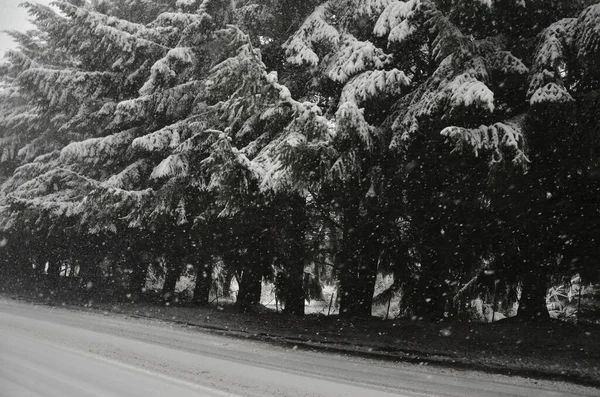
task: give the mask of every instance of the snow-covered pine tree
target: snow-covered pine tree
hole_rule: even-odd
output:
[[[452,271],[445,248],[450,249],[467,236],[455,214],[465,215],[469,203],[485,211],[480,198],[482,193],[475,182],[470,200],[464,200],[462,191],[454,189],[452,194],[465,203],[458,209],[447,205],[447,199],[424,206],[427,196],[449,194],[451,173],[443,172],[445,162],[434,160],[443,154],[443,136],[454,138],[458,144],[456,152],[467,146],[486,153],[493,165],[507,159],[525,168],[529,162],[524,150],[523,131],[527,124],[527,117],[517,105],[525,98],[528,70],[523,61],[513,55],[502,36],[485,37],[491,32],[499,34],[475,19],[460,19],[462,3],[443,4],[439,2],[414,0],[381,2],[327,2],[319,6],[285,44],[289,62],[309,67],[312,87],[306,90],[308,99],[312,95],[326,111],[324,116],[330,127],[288,135],[288,144],[281,145],[278,170],[272,174],[283,175],[296,170],[293,181],[313,181],[313,188],[327,186],[316,170],[329,171],[329,190],[337,187],[336,199],[340,201],[349,230],[366,229],[367,219],[377,219],[367,236],[377,235],[386,221],[376,216],[386,206],[383,197],[389,198],[381,188],[396,175],[404,175],[393,189],[409,189],[408,202],[395,201],[407,209],[403,215],[419,221],[417,226],[430,241],[421,242],[421,283],[415,287],[415,300],[422,303],[414,311],[444,315],[448,292],[439,280]],[[378,252],[349,252],[340,255],[342,266],[365,270],[365,263],[351,264],[371,259],[370,273],[357,284],[368,286],[376,271]],[[364,315],[370,311],[371,292],[367,286],[363,294],[354,293],[354,303],[341,307],[351,313]],[[363,237],[347,235],[348,247],[376,247],[383,235],[368,244],[361,243]],[[433,249],[436,230],[451,240],[443,249]],[[471,9],[487,18],[497,18],[488,3]],[[303,175],[299,164],[315,159],[321,164],[310,164]],[[440,226],[446,222],[456,222],[457,227],[449,231]],[[436,216],[425,216],[435,208],[446,208]],[[382,126],[380,114],[393,113]],[[351,23],[359,13],[363,18],[361,24]],[[351,281],[342,279],[342,291],[344,282],[356,293]],[[366,274],[357,270],[355,282]],[[419,170],[427,168],[427,172],[413,172],[416,163]],[[411,55],[403,59],[403,51],[412,51]],[[329,166],[322,164],[327,158],[331,162]],[[344,268],[345,277],[353,273]]]
[[[234,219],[237,227],[229,232],[233,238],[229,247],[219,244],[220,255],[227,257],[243,255],[246,261],[235,261],[243,266],[234,269],[240,276],[240,291],[237,301],[242,308],[248,308],[259,302],[262,274],[268,271],[274,255],[274,248],[255,239],[270,240],[265,232],[269,230],[268,198],[262,197],[259,188],[261,181],[261,169],[251,161],[270,140],[272,135],[278,131],[278,109],[269,109],[279,102],[280,91],[272,87],[277,81],[267,75],[259,53],[251,44],[249,38],[233,25],[215,32],[211,47],[220,48],[221,52],[212,54],[213,65],[211,71],[205,75],[206,89],[204,110],[195,123],[189,124],[184,120],[180,125],[191,126],[180,135],[167,135],[161,130],[135,140],[133,144],[134,149],[165,155],[164,159],[155,169],[151,176],[165,185],[170,193],[176,185],[188,192],[186,196],[168,195],[170,201],[158,207],[164,209],[164,216],[173,218],[176,212],[185,214],[180,223],[195,221],[195,235],[200,237],[204,251],[216,248],[208,246],[215,222],[231,224],[228,218]],[[206,202],[199,207],[197,201],[203,197]],[[303,313],[303,304],[297,314]],[[221,220],[215,219],[216,214]]]
[[[40,32],[19,37],[22,47],[3,68],[6,101],[2,102],[0,122],[10,127],[1,133],[7,171],[21,165],[2,186],[3,222],[15,235],[36,234],[38,243],[59,244],[80,234],[79,244],[94,242],[99,253],[149,250],[151,245],[172,265],[164,291],[171,291],[183,264],[189,260],[197,268],[199,302],[207,301],[213,255],[221,256],[242,281],[240,303],[253,304],[260,298],[260,280],[275,264],[291,282],[285,305],[297,314],[303,311],[302,275],[307,227],[326,222],[333,241],[342,236],[336,259],[343,315],[369,316],[376,272],[391,272],[399,278],[406,304],[415,314],[441,317],[449,310],[450,297],[485,264],[524,283],[524,309],[531,308],[531,290],[539,299],[546,274],[539,265],[578,258],[579,247],[589,253],[581,263],[594,261],[597,208],[584,205],[587,222],[579,214],[582,202],[594,202],[598,190],[593,181],[596,142],[591,133],[576,135],[570,121],[589,132],[597,128],[597,5],[573,14],[573,2],[555,1],[551,10],[541,1],[336,0],[295,2],[207,0],[157,1],[142,14],[135,11],[144,0],[58,3],[61,15],[41,6],[28,6],[40,21]],[[135,261],[132,291],[139,293],[148,259],[127,257],[116,266],[128,270]],[[593,269],[563,264],[546,268],[555,274]],[[79,253],[63,246],[50,262],[76,258]],[[164,244],[151,244],[159,232],[165,236]],[[525,203],[530,212],[516,217]],[[549,114],[569,116],[561,122]],[[295,11],[280,18],[287,6]],[[93,273],[98,265],[82,269]]]
[[[590,184],[589,170],[592,163],[583,164],[579,159],[589,157],[590,150],[598,147],[596,140],[582,137],[590,132],[586,128],[583,133],[575,126],[582,115],[577,113],[588,107],[577,104],[581,99],[590,100],[586,95],[598,87],[596,73],[588,71],[598,53],[598,5],[592,5],[578,15],[558,20],[544,28],[539,35],[533,57],[524,60],[531,65],[526,86],[526,96],[511,106],[520,109],[520,114],[509,123],[503,122],[476,128],[447,127],[442,133],[455,139],[458,147],[471,147],[477,152],[484,148],[492,174],[491,207],[501,226],[489,229],[497,239],[492,244],[498,268],[522,282],[523,291],[518,314],[528,317],[546,317],[545,296],[549,275],[561,273],[555,266],[562,262],[567,275],[586,268],[574,266],[565,257],[565,251],[570,252],[569,259],[576,255],[571,248],[576,240],[584,247],[589,245],[590,234],[576,232],[581,226],[581,219],[570,210],[589,199],[573,193]],[[497,150],[503,145],[510,149],[513,164],[502,164],[504,155]],[[588,209],[588,218],[596,220],[599,216],[595,210]],[[495,130],[505,129],[504,138],[494,138]],[[515,217],[515,213],[522,212],[523,207],[528,208],[527,215]],[[588,191],[593,196],[597,194],[597,186]],[[586,111],[586,119],[597,120]],[[526,33],[533,40],[532,30]]]
[[[303,287],[304,265],[306,258],[305,240],[306,224],[305,191],[282,191],[271,185],[266,179],[270,165],[268,155],[271,144],[277,142],[298,115],[298,111],[305,112],[308,107],[293,100],[287,88],[279,84],[276,73],[268,73],[259,50],[253,46],[249,37],[234,27],[221,31],[231,52],[213,71],[209,78],[210,84],[209,94],[216,102],[212,109],[221,117],[217,126],[222,129],[210,147],[209,156],[200,164],[208,176],[208,189],[212,190],[223,209],[220,214],[234,218],[235,223],[248,226],[239,230],[247,265],[243,269],[238,301],[242,307],[259,303],[261,277],[273,265],[280,267],[277,280],[279,298],[285,303],[284,312],[300,315],[304,313],[305,294]]]
[[[7,233],[11,238],[23,232],[30,233],[61,235],[54,241],[66,241],[63,226],[68,225],[57,219],[70,219],[74,214],[77,197],[74,180],[61,179],[58,175],[60,171],[47,167],[56,156],[51,152],[67,142],[58,132],[62,124],[78,113],[77,101],[86,96],[86,89],[90,95],[96,88],[89,92],[90,86],[81,79],[68,79],[61,70],[75,70],[76,66],[69,54],[52,41],[52,28],[64,27],[69,23],[66,19],[59,16],[50,8],[33,4],[26,4],[39,29],[25,34],[12,33],[19,44],[18,49],[8,52],[5,67],[4,81],[10,81],[6,106],[14,110],[4,120],[3,141],[10,144],[10,148],[5,147],[3,165],[8,164],[11,171],[18,165],[32,161],[37,155],[47,153],[19,171],[2,186],[2,203],[6,216],[3,220],[8,229]],[[41,244],[41,240],[31,240],[32,244],[40,245],[38,252],[50,253],[50,244]],[[35,179],[43,167],[48,174],[44,180]],[[57,269],[58,258],[50,259],[52,271]],[[66,90],[58,93],[54,83]],[[57,248],[51,251],[57,253],[64,250]]]
[[[167,257],[169,271],[163,292],[171,294],[184,261],[189,260],[195,265],[198,274],[208,274],[208,287],[210,287],[210,271],[205,271],[209,259],[201,257],[199,247],[208,252],[205,242],[199,241],[199,231],[192,232],[193,220],[206,212],[206,196],[198,186],[194,176],[186,173],[186,148],[202,141],[210,114],[206,107],[205,80],[207,72],[213,65],[222,49],[214,43],[214,28],[224,22],[220,20],[228,13],[218,8],[219,2],[229,6],[228,2],[204,1],[197,4],[195,13],[168,12],[160,14],[157,18],[139,31],[144,37],[153,37],[158,31],[166,49],[162,55],[154,59],[154,63],[137,74],[141,78],[136,95],[112,105],[110,112],[111,121],[103,130],[109,135],[72,144],[61,152],[61,160],[70,167],[98,181],[98,186],[90,192],[83,218],[85,226],[94,233],[107,232],[122,235],[132,233],[147,241],[153,238],[151,230],[159,230],[166,235],[162,248],[157,246],[156,255]],[[89,20],[101,20],[105,17],[76,11]],[[205,302],[209,294],[207,289],[203,300],[201,296],[199,302]],[[123,21],[117,25],[129,26]],[[182,154],[169,157],[173,152]]]
[[[405,197],[390,199],[396,203],[391,208],[403,207],[402,218],[410,221],[410,235],[419,235],[414,252],[419,264],[414,281],[408,280],[403,288],[405,304],[418,316],[439,317],[452,310],[447,299],[453,294],[453,287],[463,282],[460,275],[475,271],[487,253],[485,240],[476,230],[490,220],[482,196],[482,174],[476,171],[470,175],[458,165],[463,160],[447,154],[442,136],[463,133],[470,128],[456,129],[450,126],[458,122],[480,132],[471,136],[476,151],[484,149],[495,152],[494,162],[507,158],[524,165],[528,161],[523,155],[523,142],[519,139],[521,118],[512,103],[515,97],[524,96],[523,86],[526,81],[528,70],[524,63],[513,55],[502,36],[485,37],[491,32],[487,26],[477,25],[481,20],[489,17],[495,10],[477,7],[469,11],[478,17],[460,18],[460,9],[469,2],[447,6],[433,1],[393,2],[383,13],[376,26],[378,35],[387,36],[394,54],[406,50],[419,49],[410,70],[414,73],[415,89],[401,98],[391,109],[391,115],[382,127],[391,134],[388,142],[397,178],[393,183],[396,191],[404,191]],[[468,180],[459,185],[454,182],[468,176]],[[507,121],[491,123],[496,117]],[[461,165],[473,168],[473,162]]]
[[[372,30],[377,18],[388,2],[329,1],[317,6],[295,33],[285,43],[287,63],[307,69],[311,85],[298,90],[308,102],[293,104],[293,119],[257,160],[267,163],[265,184],[294,189],[307,194],[328,210],[332,203],[342,216],[341,231],[343,235],[342,251],[337,256],[342,293],[341,313],[350,316],[369,316],[380,244],[383,240],[380,227],[386,222],[379,216],[382,174],[381,165],[385,160],[381,138],[376,132],[376,125],[381,120],[386,101],[400,94],[410,82],[410,78],[403,72],[393,67],[393,58],[374,44]]]
[[[0,146],[3,153],[0,161],[6,172],[5,179],[23,160],[31,160],[35,155],[35,150],[31,150],[33,141],[40,141],[41,136],[56,128],[65,116],[65,109],[50,108],[37,98],[31,87],[25,86],[20,78],[23,73],[27,73],[32,69],[39,69],[48,64],[56,65],[61,68],[68,67],[71,63],[64,51],[54,48],[48,41],[48,34],[45,30],[36,29],[25,33],[15,32],[8,32],[17,44],[17,48],[7,52],[2,63],[0,79],[3,88],[2,99],[2,115],[0,123],[2,138]],[[43,6],[31,7],[29,13],[42,28],[49,24],[61,24],[65,22],[56,16],[52,10]],[[55,145],[49,144],[50,149]]]
[[[9,224],[16,225],[28,223],[37,225],[39,234],[46,233],[53,225],[60,224],[77,234],[80,221],[85,212],[80,201],[100,186],[103,181],[112,175],[111,166],[116,170],[124,158],[118,155],[119,144],[123,153],[135,136],[132,129],[115,137],[102,137],[111,131],[109,124],[117,107],[116,103],[131,96],[131,90],[140,88],[143,76],[149,72],[148,62],[153,58],[161,58],[168,48],[162,44],[151,40],[162,36],[156,29],[108,17],[88,8],[83,8],[67,2],[57,2],[57,6],[64,12],[60,16],[50,8],[28,3],[29,10],[39,28],[39,40],[26,42],[36,44],[38,48],[31,50],[24,48],[9,54],[8,72],[15,91],[24,96],[32,111],[20,111],[17,117],[12,116],[9,121],[20,128],[13,131],[20,139],[21,147],[17,148],[23,164],[1,188]],[[81,167],[73,165],[73,157],[85,158]],[[129,174],[139,173],[141,165],[130,167]],[[18,125],[14,122],[30,114],[34,115]],[[121,189],[113,189],[113,194],[127,192]],[[13,222],[15,217],[24,221]]]
[[[412,63],[395,59],[391,53],[398,53],[410,38],[422,37],[421,48],[430,52],[433,66],[469,40],[430,2],[409,1],[360,4],[349,2],[329,2],[318,7],[286,44],[290,62],[312,66],[312,79],[320,104],[329,107],[324,124],[331,127],[312,130],[300,128],[296,135],[289,134],[278,157],[280,168],[274,174],[282,175],[293,172],[295,183],[312,181],[313,192],[331,192],[332,188],[344,215],[346,250],[338,256],[343,271],[342,290],[353,290],[353,294],[343,295],[342,310],[349,315],[369,315],[371,306],[372,288],[379,257],[378,247],[386,236],[382,230],[391,219],[383,219],[386,193],[381,187],[390,185],[383,182],[394,176],[394,162],[386,153],[389,147],[396,148],[398,136],[374,135],[376,128],[397,97],[411,98],[430,93],[422,86],[413,91],[410,85],[411,77],[418,81],[424,77],[417,56]],[[473,96],[465,105],[485,106],[486,96],[485,89],[481,90],[476,78],[465,73],[464,80],[457,79],[440,100],[452,96],[451,90],[472,92]],[[388,44],[389,55],[370,43],[383,41],[377,37],[384,37],[383,45]],[[361,24],[351,23],[358,9],[363,20]],[[365,37],[366,32],[370,33],[373,42],[358,40],[356,37]],[[365,232],[363,236],[353,236],[359,224]],[[433,41],[431,48],[423,47],[429,38]],[[528,70],[522,66],[519,74],[524,77]],[[442,77],[453,65],[447,65],[446,70],[438,73]],[[302,175],[302,162],[309,163]],[[438,89],[434,81],[428,91]],[[456,107],[462,105],[458,92]],[[397,65],[407,69],[403,72],[393,66]],[[362,293],[357,293],[356,285],[361,285]],[[366,226],[370,218],[373,231]],[[331,82],[338,83],[338,88],[332,88]],[[415,113],[420,105],[414,104]],[[436,99],[424,98],[432,103]],[[323,131],[321,136],[314,132]]]
[[[201,79],[205,69],[210,66],[212,49],[208,44],[213,24],[212,17],[206,13],[190,14],[168,12],[160,14],[148,27],[168,37],[167,43],[172,45],[141,75],[144,79],[136,96],[115,104],[112,119],[106,130],[114,133],[96,142],[90,140],[76,144],[70,152],[64,153],[65,160],[71,161],[79,168],[85,167],[86,147],[104,150],[117,146],[118,153],[108,153],[98,169],[108,174],[97,176],[103,183],[92,192],[88,205],[87,225],[94,230],[113,228],[117,219],[125,220],[117,228],[119,234],[135,233],[141,244],[151,245],[149,240],[154,239],[152,230],[162,230],[166,235],[163,248],[156,247],[155,254],[161,256],[168,255],[167,262],[170,270],[164,288],[164,293],[172,294],[183,261],[188,253],[192,258],[196,253],[196,241],[190,233],[191,216],[186,214],[198,199],[180,183],[180,176],[174,176],[173,180],[163,180],[170,166],[160,162],[165,151],[171,150],[204,127],[204,114],[203,98],[204,84]]]

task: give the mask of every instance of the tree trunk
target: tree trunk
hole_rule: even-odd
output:
[[[169,301],[172,299],[175,291],[176,284],[180,277],[181,273],[181,265],[178,260],[176,263],[169,263],[167,266],[167,271],[161,294],[164,300]]]
[[[372,310],[379,259],[381,252],[381,237],[375,219],[370,219],[363,231],[363,238],[364,244],[362,247],[359,280],[363,280],[360,284],[361,288],[361,296],[360,301],[363,308],[364,317],[370,317]]]
[[[340,281],[342,293],[340,304],[340,315],[344,317],[356,317],[367,318],[371,316],[372,312],[373,298],[376,280],[379,251],[376,246],[364,246],[360,253],[359,261],[352,260],[348,261],[348,265],[345,269],[346,275],[341,277]]]
[[[340,315],[346,317],[357,317],[366,318],[371,317],[374,290],[377,272],[377,268],[380,251],[380,235],[377,223],[377,218],[374,213],[370,213],[365,217],[361,219],[359,213],[359,199],[352,198],[349,205],[344,211],[343,251],[340,266]]]
[[[305,294],[303,282],[304,280],[304,263],[306,255],[305,244],[305,232],[307,224],[307,218],[305,208],[305,201],[303,197],[298,196],[291,200],[291,219],[289,224],[291,247],[285,283],[286,285],[284,289],[285,296],[283,297],[285,304],[283,312],[288,314],[299,315],[304,315],[305,311]]]
[[[41,260],[38,260],[38,258],[34,258],[35,262],[35,268],[33,268],[33,263],[31,266],[32,273],[32,277],[33,283],[36,285],[40,285],[38,284],[42,279],[43,281],[44,273],[44,265]]]
[[[231,297],[231,283],[233,279],[234,273],[232,270],[226,267],[224,270],[223,280],[222,287],[222,296],[227,298]]]
[[[448,295],[444,293],[440,285],[437,275],[430,275],[426,273],[422,273],[414,291],[411,301],[412,311],[414,315],[421,319],[438,320],[445,317],[448,300]]]
[[[244,311],[249,310],[260,303],[262,287],[262,276],[263,272],[262,263],[262,252],[265,242],[259,238],[249,246],[245,256],[245,264],[240,282],[239,279],[239,289],[236,304],[237,307]]]
[[[129,292],[131,295],[131,299],[136,301],[142,298],[145,288],[148,269],[151,259],[150,255],[144,251],[138,255],[134,253],[129,257],[133,262],[132,264],[131,262],[132,270],[129,281]]]
[[[61,263],[57,259],[51,258],[48,263],[47,274],[47,286],[49,290],[54,290],[58,289],[59,285],[60,277]]]
[[[542,271],[533,271],[527,274],[526,274],[523,280],[521,294],[517,315],[520,318],[531,320],[532,319],[549,319],[549,314],[546,303],[547,285],[546,274]]]
[[[360,308],[357,280],[359,264],[359,253],[358,249],[359,245],[358,230],[359,204],[357,200],[352,200],[343,211],[342,249],[337,258],[339,273],[339,290],[338,295],[340,299],[340,308],[339,312],[341,316],[351,317],[362,314]]]
[[[285,286],[284,290],[285,294],[283,298],[285,304],[283,312],[287,314],[300,315],[304,315],[305,311],[305,299],[303,285],[304,274],[303,269],[303,260],[296,260],[295,263],[291,264],[289,271],[285,278]]]
[[[413,314],[418,317],[430,320],[438,320],[445,317],[446,311],[452,309],[449,304],[451,297],[450,291],[445,281],[450,267],[441,256],[439,252],[433,251],[422,254],[421,272],[412,292],[410,299],[410,304]]]
[[[205,260],[200,260],[196,267],[196,280],[194,288],[193,297],[194,303],[203,306],[208,305],[209,301],[209,296],[212,283],[212,276],[213,264],[211,258],[202,258]]]
[[[266,254],[269,247],[268,237],[260,229],[255,231],[250,241],[246,253],[242,256],[243,272],[239,286],[238,297],[237,295],[236,306],[243,311],[248,311],[260,304],[262,285],[262,277],[264,273],[264,264],[266,260]]]
[[[236,302],[236,306],[243,311],[249,310],[260,303],[262,287],[262,273],[259,268],[251,266],[245,268],[242,275]]]
[[[435,274],[422,273],[414,291],[411,301],[412,311],[415,316],[422,319],[437,320],[445,317],[446,310],[449,296],[441,287],[441,283]]]

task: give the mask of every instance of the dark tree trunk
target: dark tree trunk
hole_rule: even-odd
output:
[[[285,300],[284,313],[296,315],[304,315],[305,311],[305,294],[303,282],[304,280],[304,263],[306,255],[305,244],[305,232],[307,224],[307,218],[305,208],[305,199],[297,195],[291,202],[291,217],[289,226],[291,247],[289,258],[289,262],[287,263],[286,276],[283,300]]]
[[[78,277],[82,286],[86,290],[86,295],[90,295],[94,287],[98,287],[102,283],[104,279],[102,270],[98,263],[103,259],[96,257],[88,256],[90,257],[85,257],[80,266],[80,269]]]
[[[262,287],[262,277],[264,273],[264,263],[266,259],[266,252],[269,247],[269,243],[265,234],[261,233],[263,231],[257,231],[252,238],[245,254],[242,259],[244,265],[240,283],[236,304],[238,308],[244,311],[250,310],[260,303]]]
[[[360,243],[358,236],[358,228],[359,204],[357,200],[353,200],[344,208],[343,215],[342,248],[337,259],[339,272],[339,279],[340,315],[350,317],[363,314],[359,300],[358,291],[359,285],[358,275],[360,255],[358,248]],[[368,316],[371,313],[369,309]]]
[[[289,273],[286,276],[283,300],[284,300],[285,304],[283,311],[284,313],[296,315],[304,315],[305,311],[305,297],[303,285],[304,274],[303,269],[303,261],[300,259],[290,265]]]
[[[132,300],[137,300],[141,299],[145,290],[146,280],[148,272],[148,268],[151,261],[150,254],[143,252],[137,255],[135,253],[131,256],[132,264],[131,262],[132,271],[129,282],[129,291]]]
[[[367,220],[366,226],[363,230],[362,234],[364,243],[362,247],[359,280],[362,280],[360,292],[362,296],[360,300],[363,308],[364,317],[370,317],[372,309],[379,259],[381,252],[381,235],[379,231],[379,226],[375,218]]]
[[[33,264],[31,265],[32,275],[33,282],[37,285],[42,279],[43,281],[44,273],[44,264],[41,263],[41,260],[38,260],[38,258],[35,258],[35,268],[33,268]]]
[[[194,288],[193,297],[193,301],[197,304],[203,306],[208,305],[209,301],[209,296],[212,283],[212,276],[213,264],[211,258],[203,258],[203,260],[200,260],[196,268],[196,280]]]
[[[236,304],[237,307],[244,311],[249,310],[260,303],[262,287],[262,272],[257,267],[247,267],[243,272],[239,288]]]
[[[47,274],[47,285],[48,289],[52,290],[56,290],[59,286],[60,277],[61,263],[56,258],[51,258],[48,263]]]
[[[371,316],[374,290],[377,272],[378,261],[380,252],[380,235],[377,223],[377,218],[374,213],[370,213],[365,217],[361,218],[359,213],[360,209],[358,199],[353,198],[344,210],[343,251],[340,263],[340,315],[346,317],[356,317],[367,318]]]
[[[305,289],[305,295],[308,295],[310,299],[320,300],[324,300],[323,288],[322,287],[321,280],[320,265],[316,262],[313,267],[314,269],[314,276],[310,277],[308,281],[305,279],[304,283]],[[311,285],[308,286],[308,292],[306,292],[307,287],[307,283]]]
[[[549,314],[546,303],[547,285],[547,281],[544,272],[540,271],[533,271],[525,275],[523,279],[521,294],[517,316],[520,318],[531,320],[532,319],[536,319],[540,320],[549,318]]]
[[[0,261],[0,283],[2,287],[12,290],[26,288],[36,283],[35,272],[31,265],[27,266],[27,259],[18,254],[16,249],[10,249],[13,248],[9,246],[6,248],[0,249]]]
[[[436,274],[422,273],[414,291],[412,298],[410,300],[410,304],[413,314],[418,317],[423,319],[436,320],[444,318],[447,308],[449,294],[445,293]]]
[[[418,280],[415,285],[410,301],[413,314],[417,317],[432,320],[436,320],[444,318],[447,309],[452,309],[448,307],[450,299],[450,294],[444,279],[449,268],[435,251],[427,255],[422,256],[424,260],[421,266],[421,272]]]
[[[37,287],[39,281],[44,280],[43,267],[41,270],[39,264],[35,269],[32,265],[32,260],[27,256],[15,255],[7,254],[4,263],[0,265],[4,273],[3,282],[10,285],[11,288],[26,289],[32,287]]]
[[[222,290],[222,296],[225,297],[229,298],[231,295],[231,283],[233,279],[234,273],[233,271],[227,268],[225,268],[223,277]]]
[[[369,246],[364,246],[360,253],[359,261],[355,260],[348,261],[348,265],[345,269],[346,274],[340,277],[341,290],[342,292],[340,304],[340,315],[346,317],[356,317],[367,318],[371,316],[376,279],[379,251],[377,247]]]
[[[238,294],[236,302],[236,306],[242,310],[245,311],[249,310],[260,303],[262,287],[262,276],[263,272],[262,263],[262,251],[266,248],[263,246],[264,242],[259,238],[250,245],[244,258],[246,263],[243,269],[243,273],[240,281]]]
[[[180,277],[181,273],[181,265],[178,261],[174,263],[169,263],[167,266],[167,271],[161,294],[164,300],[169,301],[172,299],[175,291],[176,284]]]

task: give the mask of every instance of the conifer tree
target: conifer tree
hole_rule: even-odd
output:
[[[105,274],[131,273],[126,288],[133,296],[141,296],[148,266],[157,257],[168,267],[162,294],[170,299],[181,271],[190,264],[196,271],[195,301],[207,305],[216,260],[241,283],[237,304],[246,311],[260,302],[262,279],[274,279],[286,312],[302,315],[307,291],[304,272],[318,261],[336,270],[342,316],[370,316],[377,273],[394,274],[394,283],[378,300],[401,290],[404,312],[436,319],[454,312],[452,297],[486,268],[504,283],[522,287],[520,314],[531,318],[544,313],[546,283],[578,272],[588,281],[596,278],[599,188],[597,174],[599,7],[592,1],[543,1],[423,0],[316,0],[296,1],[240,0],[81,1],[57,1],[60,11],[31,3],[26,4],[38,30],[11,33],[19,45],[0,68],[0,208],[4,234],[42,248],[36,258],[15,243],[10,248],[12,271],[35,280],[41,272],[25,270],[28,262],[49,263],[53,288],[60,282],[59,271],[77,263],[83,276],[101,280]],[[110,267],[96,265],[110,255]]]
[[[527,161],[524,168],[504,164],[492,155],[489,165],[493,173],[491,203],[498,225],[494,249],[497,265],[507,274],[511,274],[522,284],[522,295],[518,313],[527,318],[547,317],[545,298],[548,282],[561,274],[559,267],[567,271],[562,275],[570,277],[574,272],[585,271],[590,257],[586,255],[585,266],[577,265],[579,259],[570,248],[574,241],[594,241],[595,237],[586,231],[594,228],[582,225],[581,219],[570,210],[587,200],[573,193],[585,186],[590,194],[589,199],[593,200],[598,190],[589,174],[593,162],[581,161],[580,154],[589,153],[598,145],[588,128],[580,129],[576,121],[582,114],[593,125],[598,119],[576,103],[596,87],[593,75],[587,73],[589,54],[597,53],[597,30],[590,27],[598,25],[598,4],[587,8],[577,17],[562,19],[548,26],[540,33],[530,66],[526,96],[519,105],[522,113],[515,136],[519,136],[518,141],[528,143],[519,145]],[[472,129],[456,129],[443,132],[454,136],[460,145],[467,144],[477,150],[494,148],[480,138],[489,139],[489,126]],[[597,219],[597,212],[586,213],[592,223]],[[580,234],[577,229],[587,230]],[[579,54],[576,58],[568,54]],[[589,159],[589,154],[582,157]]]

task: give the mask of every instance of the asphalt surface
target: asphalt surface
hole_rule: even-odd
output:
[[[372,397],[407,396],[413,397],[434,396],[474,397],[495,396],[599,396],[599,390],[560,382],[541,381],[446,369],[421,367],[402,363],[381,362],[361,358],[273,346],[266,343],[229,337],[159,321],[133,318],[111,314],[89,313],[4,300],[0,300],[0,396],[5,397],[112,397],[249,396],[264,397],[279,396],[298,397],[321,396],[328,397],[349,396]]]

